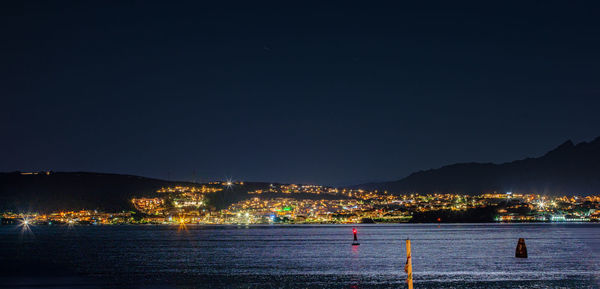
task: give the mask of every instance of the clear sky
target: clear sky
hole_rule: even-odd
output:
[[[498,162],[540,155],[568,139],[584,142],[600,135],[600,1],[414,1],[420,4],[377,5],[371,1],[326,3],[305,1],[217,1],[206,4],[201,1],[4,1],[0,6],[0,171],[35,170],[114,172],[183,180],[232,179],[331,184],[348,184],[380,180],[396,180],[418,170],[467,161]]]

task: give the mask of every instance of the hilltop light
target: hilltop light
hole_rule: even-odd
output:
[[[225,185],[227,188],[231,188],[233,185],[233,180],[229,178],[230,179],[228,179],[225,181]]]

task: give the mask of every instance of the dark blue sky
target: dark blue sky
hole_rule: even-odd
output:
[[[464,161],[501,162],[541,154],[566,140],[585,141],[600,135],[600,4],[596,1],[434,2],[388,5],[343,1],[332,4],[305,1],[260,3],[251,1],[213,3],[149,1],[58,1],[47,3],[13,1],[1,4],[0,79],[0,171],[24,170],[87,171],[115,172],[184,180],[234,179],[335,184],[398,179],[414,171]]]

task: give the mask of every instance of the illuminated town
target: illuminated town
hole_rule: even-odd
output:
[[[531,194],[496,193],[473,196],[456,194],[414,194],[396,195],[385,192],[335,188],[315,185],[270,185],[263,189],[246,191],[246,196],[243,200],[231,203],[227,207],[218,209],[210,204],[210,196],[219,193],[225,193],[233,187],[244,188],[244,182],[215,182],[195,187],[166,187],[156,191],[154,197],[140,197],[131,199],[132,210],[120,212],[103,212],[96,210],[63,211],[46,214],[38,213],[4,212],[2,216],[2,224],[15,224],[21,222],[37,225],[103,225],[126,224],[321,224],[366,223],[441,222],[598,222],[600,218],[600,196],[570,197],[550,197]],[[456,219],[456,216],[461,216],[477,210],[493,213],[488,219]]]

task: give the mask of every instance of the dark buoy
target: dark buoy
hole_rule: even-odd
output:
[[[518,243],[516,248],[516,252],[515,257],[518,258],[528,258],[527,250],[524,238],[519,238]]]
[[[357,240],[357,232],[356,228],[353,228],[353,232],[354,238],[352,245],[355,246],[356,246],[360,245],[358,241]]]

